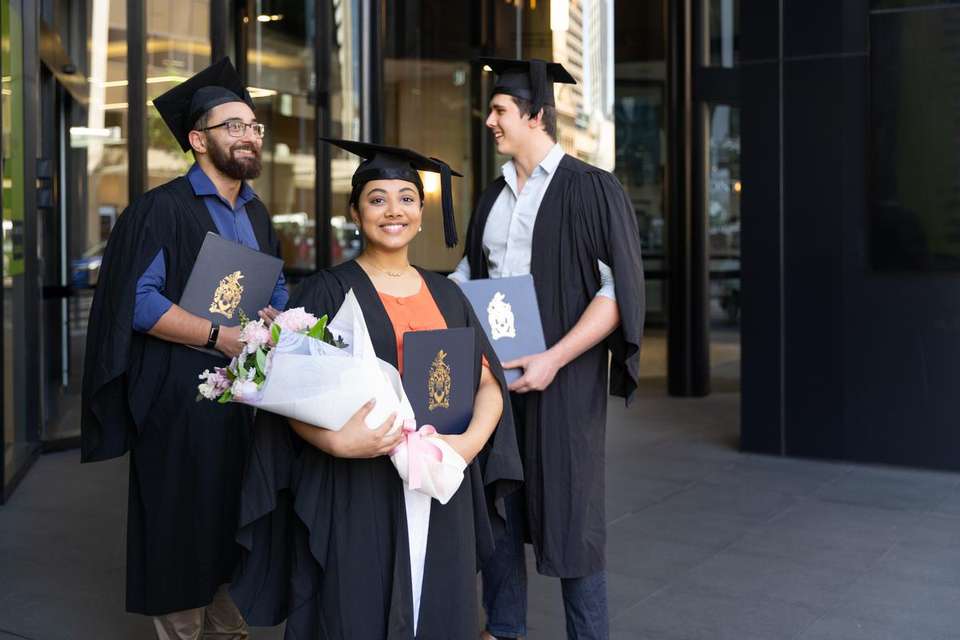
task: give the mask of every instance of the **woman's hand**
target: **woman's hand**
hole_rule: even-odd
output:
[[[300,437],[314,446],[335,457],[348,458],[372,458],[389,454],[401,441],[403,437],[402,428],[392,435],[387,433],[395,422],[396,414],[391,414],[377,429],[369,429],[364,420],[376,404],[372,398],[352,415],[338,432],[313,426],[290,418],[290,424]]]
[[[394,434],[387,434],[396,420],[396,413],[392,413],[377,429],[371,429],[365,424],[365,419],[375,406],[375,400],[371,399],[357,410],[338,432],[329,431],[329,453],[337,457],[348,458],[372,458],[390,454],[393,449],[400,444],[404,434],[400,428]]]

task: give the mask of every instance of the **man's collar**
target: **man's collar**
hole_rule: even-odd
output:
[[[559,143],[555,143],[550,150],[537,166],[548,174],[552,174],[557,168],[565,153],[563,149]],[[515,161],[512,159],[503,164],[501,168],[502,174],[507,181],[516,184],[517,180],[517,175]]]
[[[220,195],[211,179],[207,175],[200,167],[198,163],[194,163],[187,173],[187,177],[191,185],[196,196],[215,196],[228,205],[230,204]],[[246,181],[243,180],[234,209],[238,209],[256,196],[255,192]]]

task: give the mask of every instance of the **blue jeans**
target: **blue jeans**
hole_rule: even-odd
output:
[[[522,495],[514,494],[506,498],[507,520],[505,535],[498,541],[494,555],[483,567],[483,602],[487,617],[487,631],[498,639],[526,637],[527,595],[527,580],[524,545],[523,526],[525,516]],[[575,578],[561,578],[561,585],[565,612],[567,635],[570,640],[607,640],[609,636],[606,572],[602,571],[588,576]]]

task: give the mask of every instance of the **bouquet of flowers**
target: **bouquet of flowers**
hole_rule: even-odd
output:
[[[404,442],[391,453],[391,459],[408,489],[433,497],[445,505],[461,484],[466,463],[461,456],[441,439],[433,437],[434,431],[428,424],[417,430],[413,411],[396,368],[376,356],[361,310],[353,292],[349,290],[340,309],[330,322],[326,315],[317,318],[300,307],[281,312],[268,328],[263,320],[242,319],[241,340],[244,350],[225,367],[205,371],[199,375],[198,398],[221,402],[239,402],[325,429],[338,431],[364,403],[374,397],[376,404],[364,421],[370,429],[377,428],[394,411],[397,416],[391,432],[401,429],[405,432]]]

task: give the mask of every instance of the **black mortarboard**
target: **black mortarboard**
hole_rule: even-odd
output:
[[[357,191],[369,181],[383,179],[398,179],[412,182],[422,191],[423,187],[418,170],[439,173],[441,177],[441,196],[445,244],[450,248],[456,245],[458,240],[454,215],[451,176],[463,177],[460,173],[453,170],[443,161],[432,157],[427,157],[409,149],[356,141],[326,138],[321,139],[364,158],[352,177],[352,188]]]
[[[198,118],[214,107],[231,102],[244,102],[253,110],[254,104],[239,75],[228,58],[224,58],[203,70],[154,99],[154,105],[184,151],[190,150],[190,145],[188,135]]]
[[[544,105],[555,106],[553,83],[576,84],[576,80],[567,72],[561,64],[537,59],[525,60],[493,58],[479,58],[474,61],[482,65],[488,65],[496,75],[495,85],[491,95],[501,93],[516,97],[531,102],[531,117],[535,117]]]

